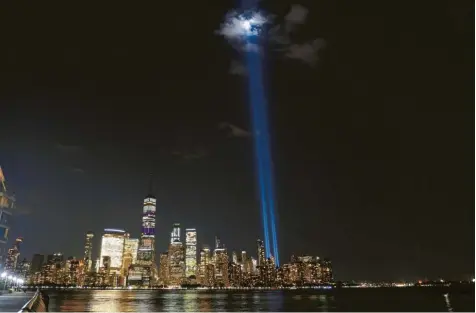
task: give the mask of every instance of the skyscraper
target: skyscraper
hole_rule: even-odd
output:
[[[23,241],[23,237],[18,237],[15,242],[12,248],[9,249],[5,263],[5,270],[11,272],[11,273],[15,272],[17,266],[18,260],[20,253],[20,245]]]
[[[155,231],[156,205],[156,201],[155,197],[150,194],[144,199],[143,207],[142,228],[138,252],[138,263],[142,265],[152,266],[155,262]]]
[[[137,257],[137,265],[132,270],[136,273],[142,271],[142,278],[140,284],[143,286],[150,286],[156,276],[157,270],[157,266],[155,260],[155,234],[156,212],[156,199],[152,192],[152,179],[151,177],[149,188],[149,193],[144,200],[143,205],[142,224],[142,228]],[[136,274],[133,276],[137,277]]]
[[[124,254],[130,254],[131,258],[131,264],[135,264],[137,261],[138,250],[139,244],[139,239],[137,238],[132,238],[126,237],[125,241]]]
[[[169,281],[169,263],[168,265],[169,259],[168,252],[165,252],[160,254],[159,267],[159,284],[164,286],[168,285]]]
[[[185,231],[186,239],[186,243],[185,241],[186,247],[186,274],[185,274],[187,278],[193,275],[196,275],[197,265],[197,234],[196,229],[186,229]]]
[[[169,246],[168,254],[169,278],[169,284],[173,286],[178,286],[182,284],[185,278],[185,250],[183,245],[180,239],[180,224],[177,223],[173,224],[173,229],[171,233],[171,242]]]
[[[171,233],[171,241],[169,241],[173,244],[175,242],[179,242],[181,241],[180,230],[180,223],[174,223],[173,225],[173,229]]]
[[[4,175],[1,166],[0,169],[0,243],[5,244],[8,240],[8,234],[10,227],[11,219],[15,203],[15,197],[7,193],[6,183]]]
[[[211,262],[210,248],[206,245],[205,244],[200,252],[200,256],[199,275],[199,280],[202,285],[208,286],[210,281],[209,277],[208,276],[208,267],[210,264],[213,268],[214,266]],[[213,276],[214,276],[213,270],[212,272]]]
[[[111,273],[120,274],[121,268],[122,268],[124,247],[125,231],[121,229],[110,229],[104,229],[104,234],[102,238],[100,256],[100,267],[107,267]],[[109,264],[105,264],[106,261]]]
[[[264,266],[266,262],[266,257],[265,248],[264,244],[262,240],[258,239],[257,242],[258,261],[258,266]]]
[[[225,287],[229,287],[228,272],[228,264],[229,262],[227,252],[223,245],[221,243],[217,236],[216,239],[216,247],[214,251],[215,273],[215,283],[221,286]]]
[[[137,255],[139,243],[139,239],[134,238],[130,238],[130,233],[125,233],[124,252],[122,270],[123,276],[128,276],[129,269],[131,265],[136,263],[137,259]]]
[[[86,269],[87,272],[90,272],[92,268],[92,256],[93,242],[94,234],[91,230],[86,233],[84,251],[84,262]]]
[[[44,262],[44,255],[38,254],[34,254],[32,259],[32,263],[31,268],[32,273],[40,272]]]

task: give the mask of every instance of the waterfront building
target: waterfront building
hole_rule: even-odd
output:
[[[92,270],[93,261],[92,258],[93,242],[94,234],[92,231],[88,231],[85,236],[84,254],[84,258],[83,258],[85,265],[86,271],[89,272]]]
[[[228,272],[228,265],[229,261],[226,249],[220,242],[220,240],[216,236],[216,247],[214,251],[215,278],[215,284],[218,286],[229,287]]]
[[[159,285],[167,286],[169,283],[169,257],[168,252],[165,252],[160,254],[159,262]]]
[[[186,251],[185,253],[186,261],[185,259],[186,267],[186,271],[185,275],[187,279],[192,276],[196,276],[197,268],[197,233],[195,228],[185,229],[185,247]]]
[[[320,261],[320,265],[322,278],[321,278],[323,283],[328,283],[333,282],[333,274],[332,263],[330,259],[325,258]]]
[[[30,262],[25,258],[22,261],[18,262],[16,269],[16,272],[17,276],[23,279],[25,280],[23,281],[28,281],[31,271],[31,267],[32,263]]]
[[[173,230],[171,233],[171,242],[169,246],[168,253],[169,279],[169,284],[172,286],[179,286],[185,282],[185,248],[180,240],[180,227],[177,223],[173,225]]]
[[[120,282],[120,276],[122,276],[122,270],[124,251],[125,236],[126,232],[122,229],[106,228],[102,237],[100,256],[100,270],[106,277],[106,284],[116,287]]]
[[[241,268],[240,264],[238,264],[234,262],[230,262],[228,265],[228,277],[229,285],[234,287],[238,287],[242,285],[242,277]]]
[[[215,265],[212,263],[210,263],[206,265],[205,272],[205,276],[206,280],[204,285],[208,287],[214,287],[216,283],[215,278]]]
[[[207,286],[209,281],[209,277],[206,275],[208,274],[207,267],[211,262],[211,257],[210,248],[206,245],[204,245],[200,252],[200,260],[199,271],[198,280],[201,285]]]
[[[40,275],[36,275],[36,280],[37,278],[36,284],[49,284],[58,285],[63,284],[64,278],[64,272],[65,264],[64,259],[62,253],[56,253],[48,255],[47,259],[47,263],[43,265],[41,270]]]
[[[262,240],[258,239],[257,242],[258,261],[258,266],[264,266],[266,261],[266,253],[264,244]]]
[[[130,268],[133,264],[136,264],[137,260],[137,256],[139,244],[139,239],[135,238],[130,238],[130,234],[126,233],[125,237],[124,250],[123,263],[121,272],[124,277],[128,277]],[[126,280],[124,278],[123,282],[125,286]]]

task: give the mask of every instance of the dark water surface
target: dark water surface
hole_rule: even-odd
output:
[[[456,290],[440,288],[379,288],[377,289],[346,289],[319,291],[298,290],[282,291],[235,291],[181,290],[128,291],[124,290],[59,291],[49,291],[50,301],[49,312],[109,312],[182,311],[200,311],[204,312],[217,311],[384,311],[438,311],[442,312],[455,311],[474,311],[475,307],[474,289]]]

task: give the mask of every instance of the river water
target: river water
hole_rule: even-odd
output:
[[[110,290],[68,291],[47,291],[50,298],[49,312],[109,312],[184,311],[201,312],[222,311],[360,311],[437,311],[442,312],[475,311],[475,305],[474,288],[463,290],[451,290],[440,288],[377,288],[375,289],[349,289],[310,291],[306,290],[274,291],[217,291],[195,290],[155,290],[145,291]]]

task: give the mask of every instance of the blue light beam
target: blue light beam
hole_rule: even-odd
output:
[[[267,101],[264,90],[263,83],[263,73],[260,49],[251,49],[246,52],[246,58],[249,76],[249,92],[252,124],[254,137],[255,159],[256,168],[258,177],[262,217],[266,255],[268,258],[272,254],[275,259],[275,264],[279,267],[279,255],[276,224],[275,217],[275,207],[273,181],[274,177],[273,172],[270,144],[267,108]],[[260,47],[260,39],[257,34],[253,33],[246,37],[246,43],[250,46]]]

